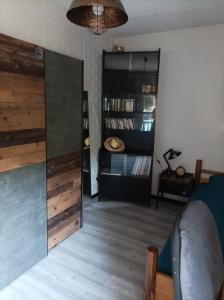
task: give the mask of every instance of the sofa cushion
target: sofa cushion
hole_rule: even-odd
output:
[[[172,256],[173,274],[175,290],[175,300],[215,300],[220,298],[224,277],[224,269],[223,260],[217,227],[211,212],[203,201],[192,201],[187,206],[182,215],[177,218],[172,238]]]
[[[208,184],[202,184],[198,185],[194,193],[188,201],[193,201],[200,200],[206,203],[211,211],[216,222],[220,238],[220,241],[223,255],[224,257],[224,221],[223,223],[224,215],[224,176],[212,176]],[[169,238],[166,243],[159,256],[158,263],[158,268],[159,272],[166,273],[164,274],[171,275],[172,273],[171,250],[171,238]]]

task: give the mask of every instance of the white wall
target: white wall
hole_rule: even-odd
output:
[[[167,32],[113,39],[113,44],[123,45],[126,50],[131,50],[136,51],[141,50],[146,51],[161,48],[161,61],[157,118],[156,138],[155,151],[160,159],[165,151],[171,147],[183,151],[182,156],[172,163],[174,167],[180,164],[186,167],[187,171],[194,172],[195,160],[199,158],[203,159],[205,168],[224,171],[224,24],[217,25],[188,29],[171,31]],[[154,194],[156,190],[158,174],[160,170],[157,164],[154,164],[153,188]]]
[[[91,155],[92,177],[92,194],[97,193],[97,185],[96,178],[98,170],[97,161],[98,149],[101,142],[100,130],[101,122],[101,57],[102,49],[106,48],[110,45],[110,41],[107,35],[103,37],[96,37],[84,29],[78,27],[69,22],[66,18],[66,7],[59,4],[55,1],[51,0],[0,0],[0,32],[44,47],[54,51],[80,59],[84,60],[84,83],[85,89],[89,91],[90,111],[90,121]]]

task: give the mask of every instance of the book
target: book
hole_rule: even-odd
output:
[[[136,129],[135,123],[135,119],[125,118],[105,118],[105,127],[109,129],[115,129],[128,130],[132,130]]]
[[[113,98],[109,98],[105,97],[104,100],[103,105],[103,109],[104,111],[119,112],[134,112],[135,110],[135,99],[129,99]]]
[[[136,176],[149,176],[151,167],[151,156],[137,156],[134,163],[131,173],[131,175]]]

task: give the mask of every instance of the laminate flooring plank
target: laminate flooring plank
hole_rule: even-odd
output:
[[[103,299],[113,300],[115,296],[117,300],[123,300],[125,295],[127,300],[137,300],[132,295],[126,291],[115,289],[110,288],[112,287],[107,286],[107,288],[103,285],[87,278],[77,273],[71,272],[68,271],[67,267],[65,268],[58,264],[57,267],[57,271],[54,275],[50,268],[45,269],[42,267],[38,270],[37,275],[44,279],[49,281],[53,284],[57,284],[60,289],[64,291],[65,289],[71,292],[76,293],[79,298],[83,300],[96,299],[105,300]]]
[[[54,253],[51,257],[51,262],[50,266],[54,266],[51,272],[55,272],[59,276],[62,274],[63,279],[67,279],[68,274],[76,274],[89,280],[99,285],[117,290],[125,291],[125,292],[129,297],[133,298],[133,293],[135,295],[142,296],[142,287],[137,288],[133,283],[122,278],[114,275],[109,272],[105,271],[77,258],[66,253],[60,253]],[[60,267],[64,268],[64,271],[59,269]],[[119,284],[120,289],[116,288]],[[42,268],[44,267],[42,263]],[[130,290],[132,291],[130,295]]]
[[[83,234],[85,234],[91,236],[97,237],[97,238],[109,241],[115,241],[121,245],[125,244],[127,246],[137,250],[141,249],[145,253],[148,246],[153,243],[153,245],[159,247],[163,245],[164,240],[161,240],[161,244],[156,244],[151,240],[152,241],[148,240],[141,241],[137,240],[133,244],[133,239],[129,237],[126,236],[122,233],[113,232],[109,230],[102,227],[96,226],[86,223],[85,222],[85,226],[82,229]]]
[[[140,213],[127,208],[128,209],[121,208],[119,211],[115,209],[110,209],[110,210],[106,208],[104,209],[100,209],[111,214],[132,219],[136,221],[142,222],[145,224],[151,224],[158,225],[162,228],[166,228],[171,225],[170,222],[171,221],[175,220],[175,216],[170,217],[169,215],[168,219],[166,214],[163,218],[157,211],[152,210],[148,210],[144,215],[144,213]],[[97,210],[97,208],[88,208],[88,212],[91,210]]]
[[[15,294],[16,296],[16,300],[29,300],[26,295],[25,295],[19,291],[19,290],[15,288],[13,284],[12,285],[11,283],[10,288],[7,288],[2,291],[0,296],[0,300],[10,300],[15,299]]]
[[[74,296],[71,296],[70,291],[64,290],[62,289],[58,286],[59,282],[55,285],[49,278],[47,279],[40,275],[42,274],[35,274],[35,268],[34,266],[34,270],[29,271],[29,274],[24,274],[22,277],[23,282],[27,284],[27,290],[29,286],[30,291],[29,294],[33,293],[31,299],[38,300],[38,299],[45,300],[45,299],[52,300],[80,300]]]
[[[93,248],[95,250],[101,252],[109,253],[112,255],[116,255],[122,257],[120,258],[128,259],[131,261],[136,262],[137,260],[139,264],[144,265],[143,261],[138,261],[139,259],[139,249],[135,249],[130,246],[132,245],[127,245],[115,242],[117,241],[115,240],[109,241],[109,242],[104,239],[100,239],[90,235],[86,235],[84,232],[80,232],[80,233],[72,237],[70,240],[76,243],[76,242],[82,247],[87,247],[91,249]]]
[[[158,224],[155,224],[151,221],[149,224],[150,216],[147,223],[128,217],[125,213],[121,214],[120,210],[117,214],[112,214],[102,210],[98,211],[96,209],[92,215],[94,215],[94,217],[98,217],[104,220],[117,221],[115,222],[124,226],[129,227],[131,226],[132,228],[139,229],[145,233],[147,233],[154,234],[154,233],[159,231],[160,235],[165,238],[170,231],[171,227],[166,225],[166,227],[157,223]],[[86,217],[86,214],[85,216],[88,223],[88,218],[92,216],[89,213]]]
[[[116,233],[119,233],[129,237],[133,239],[133,241],[137,240],[140,241],[145,242],[143,241],[148,241],[152,242],[156,244],[160,244],[162,241],[168,237],[169,233],[168,232],[165,236],[164,234],[161,235],[159,230],[158,229],[156,233],[152,231],[148,231],[148,236],[146,233],[139,229],[134,228],[130,226],[123,227],[121,223],[120,225],[117,221],[110,219],[111,220],[105,219],[101,219],[99,223],[98,219],[100,218],[94,215],[89,215],[88,218],[84,216],[84,223],[85,221],[88,223],[95,226],[101,227],[101,226]]]
[[[118,276],[125,277],[129,279],[131,279],[137,283],[141,284],[144,276],[144,272],[142,272],[142,268],[136,263],[130,262],[114,255],[112,256],[108,254],[104,253],[100,253],[97,251],[93,249],[80,248],[77,244],[75,248],[71,248],[70,244],[63,243],[63,245],[59,245],[60,247],[65,249],[71,254],[72,254],[81,259],[85,259],[87,263],[103,268],[103,269],[118,275]],[[68,240],[64,241],[67,242]]]
[[[142,207],[134,204],[111,201],[112,202],[97,202],[89,203],[84,210],[84,227],[78,232],[73,234],[52,250],[47,257],[15,281],[0,293],[0,300],[142,300],[143,296],[144,278],[146,250],[149,245],[154,245],[161,249],[170,233],[172,227],[177,213],[182,209],[178,206],[161,203],[158,210]]]

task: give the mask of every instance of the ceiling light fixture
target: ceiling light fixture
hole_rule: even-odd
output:
[[[91,32],[97,35],[101,35],[105,33],[107,29],[114,28],[120,26],[124,24],[128,21],[128,16],[123,5],[120,0],[74,0],[71,5],[67,14],[67,18],[73,23],[80,26],[88,28]]]

